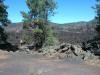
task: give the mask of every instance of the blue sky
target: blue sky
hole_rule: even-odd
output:
[[[58,4],[57,5],[57,9],[55,11],[55,15],[51,17],[50,18],[51,21],[57,23],[65,23],[74,22],[83,21],[87,21],[92,20],[95,16],[96,15],[94,11],[91,7],[95,5],[96,4],[95,0],[56,0]],[[5,4],[9,6],[9,8],[7,10],[9,14],[8,18],[13,22],[20,22],[22,21],[22,17],[20,12],[23,11],[28,11],[27,5],[25,4],[25,0],[5,0]]]

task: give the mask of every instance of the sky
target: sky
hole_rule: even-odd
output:
[[[57,9],[55,11],[55,15],[49,18],[50,21],[56,23],[60,23],[60,24],[73,22],[84,21],[89,21],[93,19],[94,19],[95,15],[96,15],[95,11],[90,7],[95,6],[96,3],[95,0],[56,0],[57,4]],[[27,12],[28,10],[28,8],[25,2],[25,0],[5,0],[5,3],[8,7],[7,12],[8,10],[8,17],[13,23],[17,22],[21,22],[23,18],[20,12],[23,11]]]

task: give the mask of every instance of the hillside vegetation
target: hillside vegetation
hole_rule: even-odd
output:
[[[87,22],[82,22],[70,23],[62,24],[50,23],[52,22],[48,23],[51,25],[60,41],[60,42],[64,42],[68,43],[77,44],[75,43],[79,44],[83,42],[85,42],[93,38],[94,38],[95,34],[96,36],[95,26],[96,28],[95,24],[96,25],[95,21],[91,21]],[[14,23],[10,25],[5,28],[5,30],[9,33],[7,34],[11,34],[11,37],[10,35],[8,40],[11,40],[8,42],[14,43],[16,40],[16,42],[20,41],[18,40],[21,39],[20,35],[23,29],[23,23]],[[18,37],[17,39],[15,38]],[[15,41],[13,41],[14,39]]]

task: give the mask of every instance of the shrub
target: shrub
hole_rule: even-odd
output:
[[[56,37],[54,32],[52,28],[49,26],[47,29],[47,35],[44,46],[51,46],[55,45],[59,43],[57,38]]]
[[[22,35],[22,39],[24,43],[25,41],[25,44],[31,44],[33,40],[34,37],[32,32],[27,30],[24,30]]]

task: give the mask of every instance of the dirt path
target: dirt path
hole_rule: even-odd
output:
[[[32,73],[38,74],[36,73],[40,74],[42,73],[44,75],[100,75],[100,68],[98,67],[90,66],[78,63],[74,63],[73,61],[62,60],[63,61],[59,60],[50,60],[46,58],[41,57],[41,58],[31,55],[22,54],[18,55],[16,54],[12,54],[14,55],[8,56],[8,58],[4,59],[0,59],[0,75],[32,75]]]

